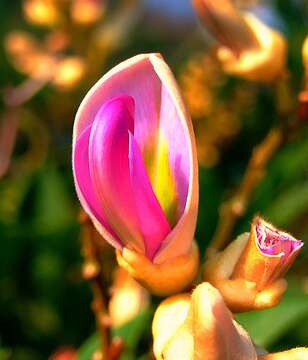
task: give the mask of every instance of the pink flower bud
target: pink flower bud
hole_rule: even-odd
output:
[[[198,174],[194,135],[190,118],[187,113],[173,75],[161,56],[156,54],[137,55],[120,64],[111,70],[96,83],[86,96],[79,108],[74,125],[73,146],[73,167],[76,189],[82,206],[89,215],[100,234],[117,249],[127,248],[145,256],[153,263],[161,263],[170,258],[188,254],[191,250],[196,221],[198,202]]]

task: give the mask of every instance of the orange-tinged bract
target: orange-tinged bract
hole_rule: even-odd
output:
[[[185,255],[181,255],[168,259],[161,263],[157,264],[151,262],[145,256],[134,251],[126,248],[121,252],[117,250],[117,260],[120,266],[126,270],[134,278],[141,284],[154,294],[163,296],[176,293],[188,287],[193,281],[198,271],[199,259],[199,253],[198,248],[195,242],[193,242],[191,250]]]

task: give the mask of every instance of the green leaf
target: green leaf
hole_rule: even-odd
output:
[[[134,360],[135,358],[134,353],[136,349],[139,342],[143,335],[150,326],[152,315],[152,310],[144,310],[137,316],[132,320],[126,324],[118,328],[113,329],[112,334],[113,336],[117,336],[121,337],[124,341],[125,345],[125,349],[124,353],[119,360]]]
[[[9,360],[11,357],[11,351],[5,348],[0,348],[0,360]]]
[[[88,338],[80,348],[78,352],[77,359],[78,360],[91,360],[93,353],[97,350],[98,350],[101,345],[100,338],[98,333],[94,333],[90,338]]]
[[[125,346],[125,350],[123,354],[120,359],[123,360],[134,360],[135,358],[134,353],[141,338],[147,329],[150,325],[152,314],[152,310],[144,310],[137,316],[132,320],[126,324],[118,328],[112,329],[112,337],[119,336],[124,340]],[[99,335],[95,333],[79,348],[77,360],[90,360],[94,352],[99,349],[100,345],[100,340]]]
[[[62,230],[74,221],[72,207],[67,189],[66,189],[63,176],[56,168],[45,168],[40,174],[37,191],[36,216],[36,220],[35,222],[37,231],[44,234],[56,232]]]
[[[272,346],[276,342],[293,326],[304,316],[308,314],[308,296],[302,287],[291,282],[287,291],[281,303],[276,307],[262,311],[245,313],[237,315],[237,319],[240,323],[248,332],[257,345],[264,347]]]
[[[300,215],[308,209],[308,183],[304,182],[290,188],[275,199],[271,204],[265,211],[265,215],[275,224],[279,226],[287,226],[294,221],[296,217]]]

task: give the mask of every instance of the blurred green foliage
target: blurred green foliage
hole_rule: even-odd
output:
[[[47,359],[60,346],[71,345],[80,349],[78,360],[87,360],[98,345],[98,339],[95,334],[95,322],[90,307],[91,295],[88,284],[83,281],[81,274],[81,259],[77,217],[79,208],[73,185],[70,160],[71,154],[71,130],[75,112],[89,84],[86,80],[78,87],[64,94],[48,85],[26,104],[20,120],[21,124],[29,122],[18,134],[11,165],[6,175],[0,179],[0,359],[33,360]],[[219,205],[230,196],[240,180],[253,148],[279,119],[272,89],[265,86],[248,85],[248,89],[255,93],[255,99],[248,112],[243,113],[240,120],[241,127],[236,137],[222,146],[220,161],[214,166],[200,169],[200,206],[196,238],[203,253],[211,239],[217,225]],[[239,222],[233,236],[247,230],[254,214],[258,213],[307,242],[308,235],[308,133],[304,128],[296,139],[282,148],[270,162],[267,174],[256,189],[246,215]],[[256,342],[271,349],[281,349],[307,344],[308,324],[308,248],[306,245],[291,272],[292,284],[284,300],[277,308],[261,312],[240,315],[238,319],[250,332]],[[186,62],[196,53],[205,51],[205,46],[191,18],[191,25],[169,22],[161,19],[159,14],[154,17],[141,12],[128,39],[109,55],[106,64],[102,64],[98,76],[120,61],[139,52],[152,51],[162,52],[179,77]],[[296,95],[303,85],[303,69],[301,61],[301,45],[307,30],[308,9],[305,2],[278,0],[270,2],[289,41],[289,66],[292,72],[292,92]],[[146,358],[146,343],[150,338],[151,311],[142,314],[122,328],[113,330],[115,334],[123,336],[128,346],[122,360]],[[25,29],[40,37],[47,33],[45,28],[31,26],[23,21],[20,1],[1,0],[0,5],[0,30],[1,44],[10,30]],[[1,75],[0,80],[1,90],[21,83],[26,78],[14,70],[1,47],[0,54]],[[235,79],[226,79],[218,95],[227,99],[234,89],[248,84]],[[43,139],[44,145],[38,147],[37,153],[47,151],[41,162],[36,162],[35,156],[26,162],[25,156],[36,139]],[[153,31],[153,25],[157,23],[162,24],[159,31]],[[0,102],[1,113],[5,114],[5,103]],[[34,140],[29,140],[29,133],[34,134]],[[142,8],[142,2],[136,2],[136,6]],[[98,52],[97,57],[103,56]]]

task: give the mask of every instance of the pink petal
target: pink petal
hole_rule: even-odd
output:
[[[195,229],[198,205],[198,168],[194,135],[192,125],[173,75],[167,65],[159,54],[142,54],[127,60],[110,70],[101,80],[97,82],[84,99],[79,108],[74,125],[73,146],[74,148],[76,140],[84,129],[93,122],[102,105],[113,97],[123,93],[134,97],[136,105],[134,137],[140,148],[142,154],[154,152],[161,131],[167,140],[169,152],[170,165],[174,174],[179,201],[179,217],[177,223],[164,240],[153,260],[157,264],[173,257],[185,254],[190,251]]]
[[[96,116],[92,126],[89,147],[89,157],[90,175],[93,183],[94,189],[105,211],[107,220],[124,244],[129,244],[142,253],[144,253],[144,247],[134,200],[131,185],[128,154],[129,148],[129,137],[128,130],[133,131],[134,121],[131,111],[133,105],[133,101],[132,97],[122,96],[111,100],[104,104]]]
[[[175,78],[167,65],[159,55],[149,55],[150,60],[156,73],[159,77],[162,83],[161,96],[160,121],[160,126],[166,137],[168,142],[170,165],[174,172],[176,180],[180,203],[179,202],[180,217],[176,225],[167,236],[155,257],[154,262],[161,263],[168,259],[182,254],[186,254],[191,250],[192,242],[194,235],[198,209],[198,165],[195,138],[191,120],[184,104],[178,87]]]
[[[144,239],[146,251],[146,255],[152,260],[159,247],[171,229],[163,211],[152,188],[144,163],[140,149],[133,135],[130,132],[129,137],[129,155],[131,179],[132,189],[134,196],[136,207],[141,229]]]
[[[168,144],[169,160],[171,169],[175,179],[179,203],[178,206],[178,217],[180,218],[184,211],[186,205],[191,173],[190,175],[190,151],[191,143],[187,131],[183,125],[180,118],[181,116],[171,95],[167,88],[163,84],[161,91],[160,127],[160,129]]]
[[[101,205],[94,191],[92,181],[90,175],[89,168],[88,149],[90,136],[92,125],[89,125],[80,135],[76,142],[74,153],[74,173],[76,181],[76,186],[78,187],[81,194],[80,199],[82,205],[84,209],[86,209],[89,214],[96,219],[98,223],[102,225],[110,234],[116,241],[116,243],[112,242],[113,245],[117,247],[122,243],[110,226],[107,221]]]
[[[121,94],[125,94],[134,98],[135,102],[135,128],[134,135],[142,151],[145,145],[155,137],[159,126],[160,96],[161,82],[149,60],[149,55],[138,55],[118,65],[108,72],[101,80],[97,82],[84,99],[78,111],[74,128],[74,137],[78,136],[86,126],[93,122],[96,115],[104,103],[112,98]]]

